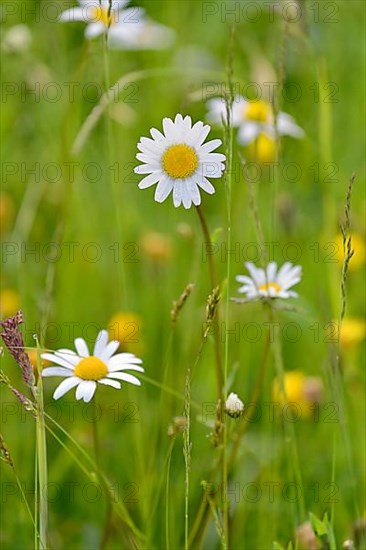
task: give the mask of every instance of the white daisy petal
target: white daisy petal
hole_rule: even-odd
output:
[[[212,161],[208,159],[203,163],[202,164],[202,173],[204,177],[213,178],[219,178],[222,176],[222,172],[220,164],[216,162],[212,162]]]
[[[292,116],[283,112],[279,112],[277,118],[277,130],[280,135],[287,135],[291,136],[295,138],[302,138],[306,135],[302,128],[298,126]]]
[[[145,372],[145,371],[144,367],[140,367],[139,365],[118,365],[114,367],[109,369],[110,374],[111,373],[120,371],[131,370],[138,372]]]
[[[85,8],[79,7],[73,7],[67,10],[66,10],[60,14],[59,21],[65,22],[82,21],[88,22],[89,18],[88,20],[87,14]]]
[[[277,269],[277,263],[275,262],[270,262],[267,267],[267,282],[272,282],[275,280]]]
[[[202,145],[200,149],[202,153],[209,153],[214,150],[221,146],[222,142],[220,139],[214,139],[216,140],[212,140]],[[225,156],[223,155],[220,156],[224,157],[220,160],[225,160]]]
[[[253,280],[258,283],[261,284],[265,281],[265,277],[264,272],[262,268],[258,268],[251,262],[246,262],[245,265],[249,272]]]
[[[82,357],[87,357],[90,355],[89,352],[88,347],[84,339],[80,337],[78,338],[76,338],[74,342],[77,353]]]
[[[80,384],[81,380],[77,377],[69,377],[71,378],[67,378],[61,382],[54,392],[53,397],[56,401],[60,398],[71,389],[79,384]]]
[[[101,330],[98,334],[96,338],[96,341],[94,346],[93,355],[97,357],[100,357],[104,350],[107,345],[108,339],[108,332],[105,330]]]
[[[139,182],[138,186],[140,189],[144,189],[149,187],[157,183],[162,176],[161,177],[161,172],[154,172],[145,177]]]
[[[121,353],[113,356],[108,362],[108,368],[112,368],[117,365],[126,365],[130,363],[133,364],[142,364],[142,360],[141,359],[136,357],[132,354],[126,353]]]
[[[73,368],[80,362],[80,358],[79,356],[75,354],[71,354],[69,350],[67,350],[62,352],[59,350],[55,352],[54,351],[54,355],[60,358],[65,360],[68,364],[67,368]]]
[[[151,128],[150,131],[150,133],[153,138],[156,142],[163,141],[165,141],[165,136],[158,130],[154,128]]]
[[[173,202],[175,207],[181,206],[180,205],[182,201],[183,188],[181,180],[177,180],[173,188]]]
[[[169,136],[169,134],[175,134],[176,129],[174,124],[172,120],[169,118],[165,117],[163,120],[163,128],[165,137]]]
[[[137,166],[134,168],[134,172],[137,174],[151,174],[153,171],[150,164],[145,164]]]
[[[87,39],[91,39],[96,37],[104,33],[105,29],[104,23],[100,21],[99,21],[88,24],[85,30],[85,36]]]
[[[221,174],[221,170],[220,167],[222,162],[225,161],[225,155],[218,153],[208,153],[204,154],[200,157],[202,162],[205,163],[205,162],[209,162],[217,164],[217,167],[215,171],[218,170]]]
[[[72,369],[74,368],[72,364],[67,360],[63,357],[58,356],[50,353],[43,353],[42,355],[41,353],[41,358],[52,362],[68,369]],[[78,363],[80,360],[80,358],[78,358]]]
[[[198,178],[195,180],[197,185],[203,189],[205,191],[210,194],[214,194],[215,193],[215,189],[213,185],[204,177],[203,177],[199,179]]]
[[[73,371],[67,368],[63,367],[47,367],[43,369],[42,370],[42,375],[43,377],[56,376],[61,376],[68,377],[73,376]]]
[[[182,199],[184,208],[189,209],[192,203],[192,201],[191,196],[188,188],[187,187],[186,182],[185,182],[183,183],[182,184]]]
[[[161,143],[158,142],[158,143],[151,139],[150,138],[142,137],[137,145],[137,148],[143,153],[150,152],[155,153],[159,153],[161,150]]]
[[[204,125],[202,121],[198,121],[198,122],[194,124],[187,136],[187,144],[191,145],[196,143],[197,142],[197,138],[200,136]],[[217,145],[218,147],[221,143],[221,142]],[[219,140],[212,140],[215,141],[221,141]],[[207,145],[209,144],[204,144]],[[204,147],[206,146],[201,146]]]
[[[131,384],[140,386],[141,384],[140,380],[139,380],[134,376],[124,372],[115,372],[107,375],[108,378],[112,378],[120,380],[131,383]]]
[[[113,387],[117,389],[120,389],[121,387],[121,383],[115,380],[104,378],[103,378],[98,381],[99,383]]]
[[[186,185],[188,189],[189,194],[194,205],[197,206],[201,203],[201,198],[198,186],[197,185],[194,181],[193,179],[186,181]]]
[[[76,392],[76,399],[78,400],[83,399],[86,403],[90,401],[92,398],[94,394],[97,385],[95,381],[91,380],[82,380],[78,386]]]
[[[160,203],[162,202],[168,197],[172,190],[174,185],[174,182],[169,178],[162,176],[157,186],[154,197],[156,201]]]
[[[119,347],[120,346],[120,342],[116,340],[113,340],[107,344],[102,352],[98,356],[102,361],[107,362],[112,356]]]
[[[238,133],[238,142],[243,145],[247,145],[256,139],[262,130],[263,129],[261,124],[257,122],[253,121],[247,121],[246,123],[240,126]]]
[[[61,348],[54,352],[56,354],[66,354],[72,356],[76,356],[76,352],[67,348]]]
[[[253,284],[253,282],[251,278],[247,276],[243,275],[238,275],[235,277],[236,281],[237,281],[242,283]]]

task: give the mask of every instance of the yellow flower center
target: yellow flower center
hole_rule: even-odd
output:
[[[261,285],[258,287],[260,291],[264,291],[269,293],[270,289],[272,289],[277,292],[279,292],[283,289],[282,288],[279,284],[274,282],[269,282],[271,283],[266,283]]]
[[[164,153],[162,157],[162,165],[167,175],[174,179],[183,179],[192,176],[198,166],[198,156],[194,148],[185,144],[171,145]]]
[[[104,377],[105,377],[108,372],[108,369],[105,363],[100,359],[92,356],[81,359],[75,368],[74,375],[85,380],[99,380]]]
[[[113,13],[108,14],[108,8],[104,8],[99,6],[91,8],[91,16],[92,22],[99,22],[101,21],[104,25],[104,26],[108,28],[114,23],[115,23],[115,17]]]
[[[265,123],[270,121],[271,111],[270,105],[263,101],[259,100],[260,101],[251,101],[245,105],[243,115],[246,120],[250,120],[258,122],[262,122]]]

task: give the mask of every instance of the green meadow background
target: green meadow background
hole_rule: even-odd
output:
[[[322,379],[324,390],[319,414],[292,423],[302,479],[303,512],[298,499],[281,491],[293,481],[293,453],[287,436],[290,423],[268,413],[275,373],[272,354],[259,399],[260,416],[247,426],[230,478],[230,549],[271,549],[275,540],[285,547],[311,512],[321,519],[326,511],[332,519],[338,549],[346,539],[355,539],[354,523],[365,521],[365,400],[364,341],[342,349],[334,341],[331,324],[340,314],[339,222],[344,221],[344,205],[349,178],[356,173],[352,196],[351,228],[362,240],[365,230],[364,158],[365,54],[365,5],[363,1],[299,2],[303,15],[300,21],[286,24],[280,12],[271,21],[267,2],[140,1],[151,18],[174,29],[177,39],[169,49],[158,51],[109,51],[110,85],[125,76],[124,89],[91,131],[80,151],[73,152],[74,139],[106,88],[103,37],[87,42],[84,38],[84,24],[54,22],[50,4],[60,4],[64,10],[72,2],[31,1],[2,3],[2,41],[13,24],[27,24],[33,40],[25,50],[10,51],[2,46],[2,130],[2,260],[1,289],[15,291],[14,307],[23,309],[26,346],[35,347],[34,334],[39,334],[43,348],[73,347],[73,338],[83,336],[92,344],[98,329],[106,327],[114,313],[135,313],[135,340],[128,348],[143,358],[146,376],[140,388],[124,385],[120,391],[99,386],[97,390],[101,466],[143,537],[138,546],[145,549],[184,548],[185,470],[182,433],[170,438],[167,430],[174,417],[183,415],[186,373],[192,371],[190,437],[192,442],[189,498],[189,529],[193,527],[203,495],[202,481],[219,483],[214,469],[218,454],[210,438],[215,418],[216,390],[213,335],[203,342],[206,303],[210,288],[205,247],[195,209],[174,208],[171,196],[161,205],[153,200],[153,189],[139,190],[133,170],[139,138],[178,112],[191,115],[193,120],[207,120],[206,92],[227,90],[227,65],[232,57],[234,91],[253,93],[248,83],[258,83],[266,100],[264,82],[281,82],[280,109],[294,116],[307,135],[301,140],[283,137],[280,164],[273,173],[263,165],[254,185],[266,242],[273,244],[273,259],[281,264],[288,259],[304,267],[294,311],[280,311],[284,371],[294,370]],[[64,434],[58,433],[66,449],[48,433],[47,438],[49,485],[49,548],[100,548],[106,512],[105,498],[66,450],[72,447]],[[212,197],[202,192],[202,205],[215,246],[213,256],[222,290],[220,313],[224,320],[226,293],[238,297],[235,275],[246,272],[242,262],[252,259],[257,237],[248,198],[248,176],[241,168],[234,131],[232,190],[232,254],[227,254],[227,208],[224,181],[213,181],[217,192]],[[217,326],[224,349],[225,330],[229,329],[228,391],[235,391],[246,404],[252,395],[266,340],[265,316],[261,303],[242,305],[229,302],[229,325]],[[33,416],[23,410],[8,388],[2,384],[2,433],[32,510],[34,498],[35,428]],[[9,464],[1,463],[1,545],[6,550],[33,548],[33,527]],[[51,397],[59,379],[44,379],[45,410],[93,457],[92,424],[93,408],[75,400],[73,390],[55,404]],[[347,316],[363,318],[365,297],[363,265],[358,264],[347,276]],[[221,547],[212,512],[206,519],[204,532],[191,548],[215,549]],[[135,547],[124,538],[116,515],[103,547],[110,549]],[[18,367],[4,350],[0,365],[15,387],[26,393]],[[172,305],[190,282],[195,285],[172,330],[170,314]],[[156,258],[145,240],[151,232],[163,237],[163,253]],[[342,399],[338,403],[331,386],[338,368]],[[237,3],[240,7],[238,22],[228,12]],[[214,126],[209,137],[222,139],[222,129]],[[256,22],[249,5],[256,4],[261,15]],[[232,433],[242,420],[227,420]],[[213,506],[220,516],[220,490]],[[301,168],[295,179],[288,162]],[[300,337],[296,338],[288,324],[293,322]],[[228,258],[232,277],[226,280]],[[292,102],[295,88],[302,97]]]

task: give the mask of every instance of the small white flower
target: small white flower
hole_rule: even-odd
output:
[[[254,101],[249,101],[240,96],[235,96],[232,108],[232,117],[231,122],[232,126],[238,128],[238,142],[243,145],[247,145],[255,140],[260,133],[266,133],[271,137],[275,137],[276,133],[272,108],[270,104],[262,100]],[[301,138],[305,136],[304,132],[296,123],[293,117],[288,114],[283,112],[279,112],[276,121],[277,133],[280,135],[288,135],[297,138]],[[226,120],[226,106],[223,98],[213,98],[208,101],[209,114],[208,112],[208,118],[217,124],[221,123],[222,119]]]
[[[243,413],[244,409],[244,405],[236,393],[230,393],[225,403],[225,412],[230,416],[234,418],[238,417]]]
[[[237,291],[246,294],[247,299],[251,300],[262,297],[273,298],[281,298],[298,297],[297,293],[288,289],[301,281],[301,274],[302,270],[301,266],[293,266],[290,262],[286,262],[277,272],[277,262],[271,262],[267,265],[266,269],[258,268],[252,262],[246,262],[245,264],[251,276],[239,275],[236,278],[237,281],[244,284]]]
[[[182,205],[187,209],[191,207],[192,203],[197,206],[201,203],[200,188],[210,194],[214,193],[215,189],[207,178],[220,178],[224,170],[225,155],[212,152],[221,145],[221,140],[217,139],[204,143],[210,131],[210,126],[200,121],[192,125],[191,117],[177,114],[174,121],[169,118],[163,118],[163,133],[153,127],[150,132],[153,139],[142,137],[137,146],[140,152],[135,157],[145,164],[135,167],[135,173],[147,175],[139,182],[139,188],[144,189],[158,183],[155,192],[155,201],[162,203],[172,191],[174,207]]]
[[[74,343],[77,353],[68,349],[60,349],[52,353],[44,353],[40,356],[60,366],[54,367],[48,367],[42,370],[42,376],[61,376],[65,378],[56,389],[53,395],[54,399],[58,399],[71,389],[76,386],[76,399],[88,402],[92,399],[98,383],[120,389],[121,385],[120,380],[136,385],[142,385],[136,377],[124,371],[133,371],[144,372],[141,359],[130,353],[121,353],[114,355],[121,343],[115,340],[108,342],[108,334],[106,330],[102,330],[98,334],[92,355],[90,355],[88,347],[83,338],[76,338]]]
[[[112,0],[111,8],[109,11],[109,0],[79,0],[79,6],[71,8],[63,12],[60,17],[60,21],[68,22],[73,21],[83,21],[88,23],[84,33],[86,38],[94,38],[108,31],[108,44],[110,48],[121,49],[160,49],[170,46],[174,39],[174,32],[170,29],[147,18],[142,8],[136,7],[125,8],[130,0]]]

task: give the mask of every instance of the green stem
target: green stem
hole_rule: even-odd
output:
[[[169,500],[170,478],[170,469],[172,453],[175,441],[174,437],[168,450],[167,471],[166,480],[165,503],[165,530],[166,548],[169,549],[170,547],[169,523]]]
[[[48,512],[47,493],[47,459],[46,440],[43,397],[42,378],[39,374],[37,386],[37,407],[36,430],[37,457],[38,465],[38,487],[39,509],[39,544],[38,548],[47,549],[47,543]]]
[[[190,479],[191,457],[190,428],[190,390],[191,378],[190,371],[188,370],[186,379],[185,398],[184,414],[187,424],[183,434],[183,450],[185,461],[185,513],[184,546],[185,550],[189,550],[189,495]]]

